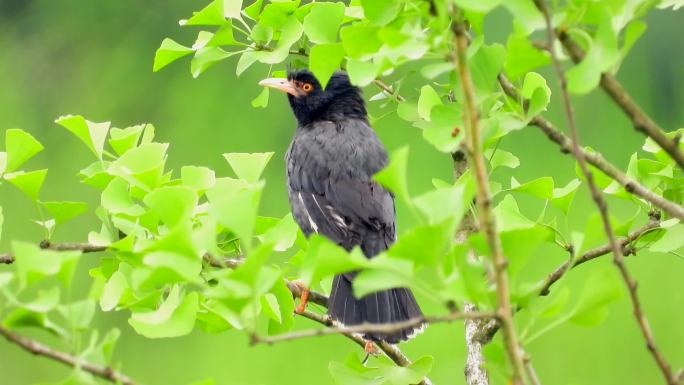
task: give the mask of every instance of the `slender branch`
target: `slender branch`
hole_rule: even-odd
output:
[[[584,263],[604,255],[608,254],[612,251],[610,243],[593,249],[586,252],[572,263],[567,261],[556,268],[552,273],[548,275],[542,288],[540,291],[540,295],[546,295],[550,292],[550,287],[559,280],[565,272],[569,270],[567,267],[574,268]],[[623,254],[628,255],[633,252],[626,247],[646,233],[655,229],[659,228],[660,224],[658,221],[650,221],[650,222],[628,234],[627,236],[617,241],[619,245],[623,250]]]
[[[679,147],[680,137],[670,138],[667,137],[664,130],[647,115],[638,105],[615,77],[609,73],[602,73],[601,76],[600,84],[603,89],[631,120],[635,129],[653,140],[684,170],[684,154]],[[560,32],[558,35],[559,40],[567,51],[573,62],[578,63],[584,59],[585,54],[580,46],[565,32]]]
[[[384,92],[390,96],[396,97],[397,101],[402,102],[406,100],[404,97],[394,91],[391,86],[387,85],[383,81],[379,79],[374,79],[373,83]]]
[[[361,335],[369,333],[391,333],[425,324],[431,324],[445,322],[451,322],[464,319],[489,319],[495,317],[495,313],[483,312],[456,312],[445,316],[417,317],[400,322],[383,324],[371,323],[365,323],[353,326],[339,327],[329,327],[325,329],[319,329],[307,330],[272,336],[264,337],[254,335],[251,342],[255,344],[259,343],[272,344],[279,342],[312,337],[338,334],[349,335]]]
[[[589,152],[580,148],[581,153],[586,161],[617,182],[624,187],[627,192],[639,197],[672,216],[684,221],[684,208],[678,204],[662,197],[656,194],[635,180],[631,178],[605,159],[599,152]],[[538,114],[529,122],[533,125],[537,127],[546,134],[549,139],[559,145],[562,153],[572,153],[572,140],[553,126],[553,124]],[[520,100],[520,96],[514,85],[501,73],[498,78],[501,85],[505,93],[515,100]],[[528,100],[522,100],[523,106]]]
[[[53,350],[49,347],[38,342],[17,334],[1,326],[0,327],[0,333],[6,340],[35,355],[46,357],[71,367],[79,368],[84,371],[111,382],[124,385],[136,385],[136,382],[125,375],[112,369],[111,367],[105,367],[84,361],[77,357],[63,352]]]
[[[49,242],[45,240],[40,243],[40,248],[45,249],[59,251],[80,251],[84,253],[88,253],[101,252],[106,250],[108,246],[93,245],[86,243],[60,243],[54,244]],[[15,256],[11,253],[0,254],[0,264],[11,264],[15,262]]]
[[[480,332],[490,320],[474,319],[466,319],[464,323],[466,350],[466,362],[464,368],[464,373],[467,385],[489,385],[489,377],[485,365],[485,358],[482,350],[484,343],[479,339]],[[463,218],[455,235],[454,240],[455,244],[464,244],[470,234],[474,233],[477,229],[473,213],[469,210]],[[452,157],[454,169],[453,173],[455,182],[468,170],[468,165],[466,156],[463,151],[459,151],[453,152]],[[478,311],[477,307],[472,303],[466,302],[463,306],[463,312],[474,312]],[[476,256],[471,250],[468,255],[468,260],[475,260]]]
[[[512,381],[513,385],[523,384],[523,378],[524,368],[518,340],[513,322],[507,273],[506,274],[507,262],[504,256],[496,225],[496,221],[492,211],[492,203],[479,129],[479,113],[475,101],[475,91],[467,61],[467,53],[468,39],[463,24],[457,21],[460,15],[456,15],[452,28],[455,38],[455,63],[460,76],[462,88],[464,93],[464,109],[466,113],[466,145],[477,184],[477,196],[476,203],[478,208],[480,227],[484,233],[492,256],[494,268],[498,306],[497,312],[503,328],[506,350],[513,369]]]
[[[614,257],[613,260],[629,290],[634,315],[638,323],[648,348],[658,365],[668,385],[677,385],[678,382],[669,364],[662,355],[657,347],[637,294],[637,283],[630,274],[625,264],[622,249],[616,238],[609,218],[607,204],[598,188],[594,182],[592,174],[588,168],[585,159],[584,154],[580,149],[578,133],[570,98],[567,88],[567,80],[561,67],[560,62],[554,50],[550,50],[552,62],[559,81],[565,114],[571,134],[573,155],[577,160],[591,193],[593,199],[599,210],[609,244]],[[533,0],[536,6],[543,15],[546,23],[547,34],[549,46],[552,46],[556,38],[551,19],[550,13],[543,0]]]

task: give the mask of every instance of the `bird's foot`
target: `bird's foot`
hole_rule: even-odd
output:
[[[366,340],[365,342],[364,349],[365,353],[366,353],[364,358],[362,361],[362,365],[366,365],[371,355],[376,355],[377,353],[374,343],[370,340]]]
[[[292,281],[297,286],[300,291],[300,301],[299,305],[295,309],[295,314],[302,314],[306,309],[308,302],[310,291],[301,281]]]

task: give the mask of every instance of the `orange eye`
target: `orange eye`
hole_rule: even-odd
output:
[[[302,86],[302,90],[306,92],[310,92],[313,88],[313,86],[309,83],[304,83]]]

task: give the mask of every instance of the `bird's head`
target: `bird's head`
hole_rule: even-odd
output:
[[[342,72],[333,73],[324,90],[314,75],[307,70],[288,72],[287,78],[271,78],[260,81],[259,85],[276,89],[287,93],[290,105],[298,122],[302,127],[314,122],[323,120],[334,121],[351,118],[366,119],[367,117],[364,101],[358,88],[352,85],[346,73]]]

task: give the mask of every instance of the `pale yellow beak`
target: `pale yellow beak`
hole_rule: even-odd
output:
[[[294,84],[285,78],[266,78],[268,79],[261,80],[258,84],[265,87],[273,88],[280,91],[285,92],[294,96],[298,96],[298,91]]]

